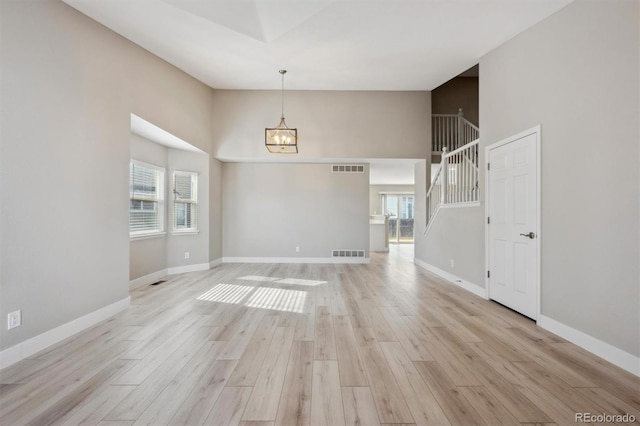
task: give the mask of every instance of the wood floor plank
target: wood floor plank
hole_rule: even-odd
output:
[[[520,425],[520,422],[491,394],[482,386],[464,386],[458,388],[460,392],[479,414],[483,421],[490,425]]]
[[[335,339],[331,314],[327,306],[318,306],[316,311],[315,330],[314,359],[323,360],[333,360],[337,359]]]
[[[292,345],[290,357],[288,363],[283,389],[278,408],[275,424],[284,426],[289,425],[309,425],[311,404],[311,396],[313,372],[313,342],[303,341],[294,341]]]
[[[219,397],[214,406],[205,420],[203,424],[215,426],[236,426],[241,422],[241,418],[253,388],[247,387],[225,387]]]
[[[84,381],[71,392],[54,404],[36,416],[32,417],[33,412],[28,416],[16,421],[16,423],[47,424],[52,424],[70,413],[75,408],[88,399],[92,393],[101,388],[105,388],[105,383],[109,382],[111,377],[127,365],[131,361],[123,360],[115,360],[103,369],[95,372],[89,379]],[[3,418],[8,422],[9,418]]]
[[[417,425],[444,425],[449,424],[447,417],[440,407],[437,401],[415,367],[402,345],[396,342],[381,342],[380,346],[389,364],[406,402]]]
[[[473,358],[472,361],[473,370],[480,379],[487,391],[491,393],[521,422],[548,422],[552,421],[544,412],[543,410],[524,395],[521,391],[519,387],[511,383],[499,374],[480,358]]]
[[[310,419],[310,425],[317,426],[332,425],[337,426],[344,425],[345,423],[338,369],[338,363],[334,360],[315,360],[313,363],[313,370],[312,391],[313,399],[311,404]]]
[[[479,413],[475,410],[468,400],[460,393],[457,387],[446,374],[437,362],[413,362],[425,382],[428,386],[452,425],[479,425],[486,424],[481,418]]]
[[[248,311],[244,318],[241,321],[233,336],[229,340],[224,350],[218,359],[223,360],[239,360],[248,346],[256,330],[261,323],[265,315],[265,310],[254,309]]]
[[[228,386],[254,386],[258,376],[261,370],[262,364],[267,353],[279,321],[279,315],[267,315],[263,320],[256,330],[239,361],[229,381]]]
[[[344,411],[345,423],[348,426],[376,426],[380,425],[376,410],[375,403],[369,387],[342,387],[342,399]]]
[[[210,367],[210,360],[216,358],[223,350],[227,342],[217,342],[205,341],[201,347],[188,362],[180,373],[172,380],[168,384],[136,420],[135,425],[142,425],[167,424],[174,416],[179,408],[192,390],[198,383],[203,375]]]
[[[402,346],[411,360],[414,361],[433,361],[434,358],[424,345],[413,333],[394,308],[382,308],[380,309],[391,328],[398,341]]]
[[[263,365],[242,418],[245,421],[275,421],[282,387],[284,381],[290,352],[293,341],[293,336],[295,329],[291,327],[278,327],[275,332],[267,353],[264,360]]]
[[[405,401],[401,391],[378,343],[375,338],[374,333],[372,329],[356,329],[356,337],[367,375],[378,413],[379,418],[382,423],[414,423],[414,420]]]
[[[189,323],[190,327],[189,329],[180,330],[180,334],[170,340],[166,345],[158,347],[142,359],[123,372],[114,384],[125,385],[139,385],[148,377],[174,352],[179,350],[183,351],[187,348],[191,348],[195,353],[202,344],[211,328],[201,326],[205,321],[203,317],[198,317]],[[123,359],[130,359],[128,354],[124,354]]]
[[[333,321],[337,356],[339,368],[340,382],[342,386],[368,386],[368,382],[362,361],[359,353],[355,336],[349,320],[349,316],[342,315],[340,316],[333,316]]]
[[[175,415],[168,424],[172,425],[180,425],[203,424],[215,405],[217,400],[237,363],[237,360],[218,360],[212,364],[208,370],[201,376],[200,380],[184,401]]]
[[[184,346],[168,355],[164,361],[156,370],[131,392],[128,398],[124,400],[119,404],[105,416],[104,420],[120,420],[133,421],[137,420],[147,408],[160,394],[163,390],[184,368],[199,350],[201,346],[205,345],[207,341],[203,339],[203,335],[196,333],[191,338],[194,344],[189,344]],[[195,346],[195,341],[200,341],[200,346]],[[201,330],[206,331],[204,327]]]

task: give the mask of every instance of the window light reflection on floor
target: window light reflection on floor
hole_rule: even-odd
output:
[[[307,291],[302,291],[286,289],[258,287],[219,283],[215,286],[203,294],[197,297],[198,300],[234,304],[240,304],[249,294],[252,290],[256,290],[243,305],[249,307],[298,313],[303,313],[307,294]]]
[[[211,289],[197,298],[197,300],[201,300],[225,303],[236,304],[240,302],[248,293],[255,288],[251,286],[244,286],[228,284],[221,284],[216,285]]]
[[[304,312],[304,305],[306,298],[307,292],[302,291],[274,288],[258,288],[245,305],[245,306],[266,309],[300,313]]]
[[[281,279],[282,278],[274,277],[259,276],[249,275],[251,276],[246,276],[240,277],[237,279],[242,280],[257,281],[264,282],[268,282],[277,281]]]

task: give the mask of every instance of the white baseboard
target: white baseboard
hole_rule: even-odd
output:
[[[222,264],[223,263],[223,259],[221,258],[219,258],[214,260],[209,263],[209,268],[212,269]]]
[[[225,257],[221,259],[223,263],[315,263],[338,264],[366,264],[370,263],[370,258],[339,258],[330,257],[326,258],[312,257]]]
[[[583,332],[573,328],[541,314],[537,321],[537,325],[573,343],[615,365],[637,376],[640,376],[640,357],[635,356]]]
[[[418,266],[441,277],[450,282],[484,299],[488,299],[488,295],[486,289],[470,282],[460,278],[448,272],[427,263],[419,259],[414,258],[414,263]]]
[[[88,328],[128,308],[130,304],[130,296],[104,307],[45,332],[0,352],[0,369],[5,368],[46,348]]]
[[[138,287],[151,284],[156,282],[168,275],[168,269],[162,269],[162,270],[140,277],[129,282],[129,286],[130,290],[132,290]]]
[[[210,269],[209,263],[202,263],[200,264],[188,265],[176,267],[171,267],[167,269],[167,275],[171,275],[183,273],[201,271]]]

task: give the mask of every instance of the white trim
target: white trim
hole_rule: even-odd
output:
[[[161,270],[157,271],[135,279],[129,282],[129,286],[130,290],[146,285],[148,285],[156,282],[168,275],[166,268]]]
[[[444,209],[458,208],[473,207],[477,207],[481,205],[482,204],[478,201],[472,201],[468,202],[448,203],[443,203],[438,207]]]
[[[489,199],[490,192],[489,177],[487,170],[487,165],[489,161],[489,151],[530,135],[535,134],[536,152],[536,213],[537,217],[536,222],[536,238],[537,264],[538,262],[536,282],[537,287],[536,304],[536,321],[541,317],[542,269],[541,241],[542,237],[541,216],[541,194],[542,184],[541,179],[542,175],[541,170],[541,124],[531,128],[497,142],[485,147],[484,163],[483,165],[485,173],[485,243],[485,271],[490,271],[490,233],[486,218],[489,217],[489,210],[490,206]],[[488,299],[490,292],[490,278],[485,275],[485,287]]]
[[[218,266],[219,266],[223,263],[223,259],[221,258],[219,258],[214,260],[209,263],[209,269],[212,269]]]
[[[182,273],[193,272],[201,271],[210,269],[209,263],[200,263],[202,264],[184,265],[186,266],[171,267],[167,269],[167,275],[173,275]]]
[[[366,264],[370,263],[370,258],[347,258],[331,257],[327,258],[315,257],[222,257],[222,263],[310,263],[343,264]]]
[[[441,277],[455,285],[464,289],[484,299],[488,299],[488,293],[486,288],[483,288],[473,283],[460,278],[448,272],[427,263],[419,259],[414,258],[414,263],[418,266]]]
[[[640,357],[631,354],[585,333],[541,314],[538,319],[537,323],[540,327],[553,333],[575,344],[609,362],[637,376],[640,376]]]
[[[0,369],[3,369],[44,349],[78,333],[126,309],[130,306],[130,297],[127,297],[111,304],[59,326],[13,346],[0,352]]]
[[[147,239],[158,238],[166,236],[166,232],[164,231],[160,231],[162,232],[157,232],[141,234],[130,234],[130,240],[133,241],[143,240]]]
[[[424,232],[423,233],[423,234],[425,237],[432,226],[438,216],[439,213],[441,209],[440,210],[441,204],[436,210],[435,212],[428,222]]]

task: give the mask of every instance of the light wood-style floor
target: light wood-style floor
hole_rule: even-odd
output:
[[[0,372],[0,424],[94,424],[339,425],[414,424],[455,425],[486,424],[574,424],[575,412],[629,414],[640,420],[640,379],[535,326],[531,321],[495,303],[485,301],[412,265],[412,246],[398,246],[388,255],[373,254],[371,265],[226,264],[209,271],[172,276],[160,285],[142,287],[132,292],[132,307],[123,313]]]

